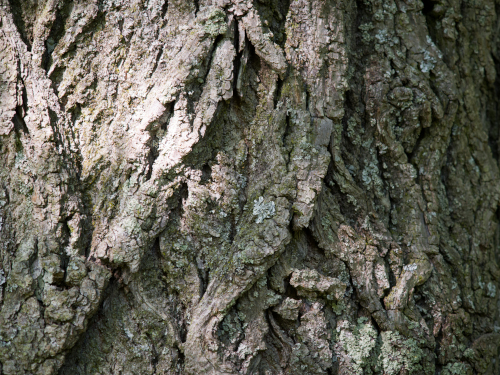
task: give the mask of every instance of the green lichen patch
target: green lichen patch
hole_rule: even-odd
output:
[[[223,10],[219,8],[214,8],[209,15],[208,19],[204,26],[204,31],[214,38],[221,34],[223,34],[227,31],[226,16]]]
[[[456,363],[451,363],[447,365],[442,369],[441,374],[442,375],[467,375],[472,374],[472,368],[468,365],[462,362],[454,362]]]
[[[414,339],[410,338],[406,339],[396,331],[388,331],[386,332],[382,332],[381,339],[382,344],[380,350],[379,362],[382,366],[384,374],[391,375],[399,374],[403,370],[407,371],[408,374],[412,374],[422,369],[420,363],[423,356],[423,352]]]
[[[371,371],[370,368],[374,363],[374,358],[373,354],[377,345],[377,332],[371,323],[365,318],[359,318],[356,326],[352,327],[347,323],[345,329],[342,329],[339,336],[339,341],[344,349],[348,357],[351,361],[351,365],[353,374],[360,375],[364,374],[364,370]]]

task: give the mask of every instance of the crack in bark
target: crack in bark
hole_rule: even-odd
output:
[[[32,41],[29,40],[29,31],[31,30],[26,30],[26,26],[23,17],[24,10],[23,7],[16,4],[16,0],[8,0],[13,17],[14,23],[18,31],[22,41],[24,42],[27,47],[28,52],[31,52],[32,46]]]
[[[169,0],[164,0],[164,2],[162,6],[161,13],[161,18],[164,19],[168,11],[169,4]]]
[[[51,69],[53,62],[52,58],[52,54],[54,50],[57,46],[60,40],[64,37],[65,33],[65,25],[67,21],[71,14],[73,7],[73,0],[68,2],[64,2],[62,6],[57,7],[55,18],[54,22],[52,23],[50,31],[46,41],[45,39],[45,53],[43,57],[42,64],[44,70],[48,73]],[[56,93],[57,95],[57,89],[56,85],[52,85]]]

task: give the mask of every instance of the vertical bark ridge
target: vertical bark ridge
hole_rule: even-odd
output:
[[[6,374],[398,374],[498,374],[500,341],[498,301],[499,203],[500,196],[498,102],[498,5],[492,0],[466,2],[458,0],[260,1],[239,0],[193,1],[28,1],[21,3],[3,0],[0,10],[0,228],[0,372]]]

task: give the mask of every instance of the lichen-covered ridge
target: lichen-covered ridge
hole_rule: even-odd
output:
[[[498,80],[500,3],[493,0],[88,0],[0,0],[0,374],[422,374],[463,375],[500,373],[499,259],[500,139]]]

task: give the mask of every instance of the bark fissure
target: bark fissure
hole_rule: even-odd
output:
[[[500,191],[498,115],[498,5],[491,0],[387,1],[202,1],[67,2],[12,2],[3,10],[0,38],[0,212],[0,372],[6,374],[257,374],[496,375],[500,370],[499,298],[500,284]]]

